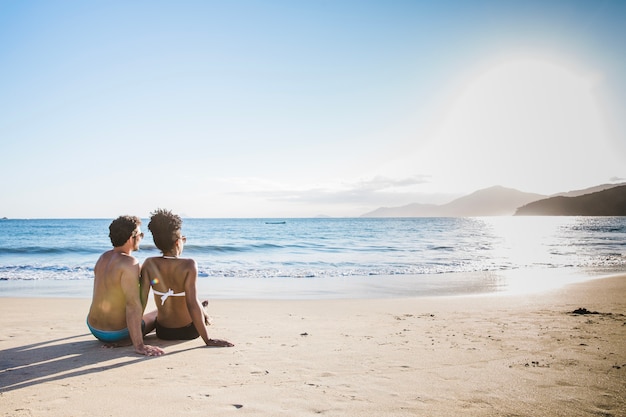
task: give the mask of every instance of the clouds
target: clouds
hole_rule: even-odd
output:
[[[405,205],[421,199],[424,203],[447,201],[455,196],[442,194],[438,195],[430,195],[420,192],[419,187],[429,182],[429,177],[426,175],[403,178],[390,178],[382,176],[350,182],[343,181],[336,183],[300,188],[291,188],[282,186],[278,184],[264,184],[264,190],[259,188],[261,181],[247,180],[248,185],[255,184],[250,190],[228,193],[240,196],[254,197],[275,202],[299,205],[309,205],[326,207],[336,214],[353,215],[363,214],[363,210],[372,206],[389,205]],[[243,182],[239,179],[238,184]]]

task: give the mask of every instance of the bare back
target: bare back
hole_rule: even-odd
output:
[[[142,279],[149,281],[154,291],[165,293],[171,290],[175,294],[185,293],[185,296],[168,296],[163,302],[160,295],[155,294],[154,299],[158,310],[157,319],[160,325],[171,328],[184,327],[194,321],[190,309],[194,310],[198,303],[196,286],[197,276],[197,265],[193,259],[168,259],[159,257],[145,259],[142,269]]]
[[[101,255],[94,268],[94,283],[92,303],[89,313],[89,323],[96,328],[108,331],[119,330],[127,327],[126,307],[128,302],[127,298],[136,296],[139,301],[139,277],[140,267],[138,261],[130,255],[110,250]]]

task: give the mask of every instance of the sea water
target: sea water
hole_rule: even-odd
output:
[[[487,217],[483,218],[418,218],[184,219],[182,232],[187,238],[183,255],[197,260],[199,275],[198,284],[200,296],[216,298],[344,298],[486,293],[518,289],[537,290],[589,276],[626,271],[626,217]],[[0,219],[0,296],[51,296],[90,297],[93,283],[93,267],[101,253],[111,248],[108,227],[112,219]],[[141,262],[148,257],[160,255],[144,220],[142,229],[145,233],[140,250],[132,254]]]

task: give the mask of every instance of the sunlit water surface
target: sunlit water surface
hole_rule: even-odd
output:
[[[626,217],[489,217],[484,218],[336,219],[184,219],[183,232],[187,237],[184,256],[194,258],[198,263],[200,292],[211,298],[338,298],[476,294],[480,293],[536,291],[595,276],[626,271]],[[0,220],[0,296],[90,296],[94,264],[100,254],[110,248],[108,233],[109,219]],[[143,230],[147,233],[140,250],[133,254],[141,261],[150,256],[159,256],[144,220]]]

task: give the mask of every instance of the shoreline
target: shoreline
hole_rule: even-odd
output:
[[[365,276],[323,277],[289,278],[202,277],[197,280],[199,297],[217,300],[295,300],[360,299],[423,297],[470,296],[509,294],[538,293],[570,284],[615,275],[616,271],[574,268],[527,268],[523,269],[470,272],[455,272],[436,274],[379,275]],[[82,280],[0,280],[0,298],[12,297],[59,298],[91,298],[93,279]]]
[[[131,348],[103,349],[83,324],[90,300],[73,298],[2,298],[0,321],[4,333],[0,336],[0,411],[7,416],[65,416],[69,411],[76,416],[140,413],[158,417],[184,413],[188,415],[354,416],[369,415],[394,416],[478,416],[511,415],[556,416],[626,415],[626,298],[626,273],[577,283],[539,293],[397,298],[326,300],[210,300],[209,309],[214,322],[209,335],[235,342],[235,348],[204,348],[200,339],[182,342],[161,341],[148,334],[147,343],[165,347],[166,356],[148,359],[134,354]],[[579,307],[596,314],[572,314]]]

